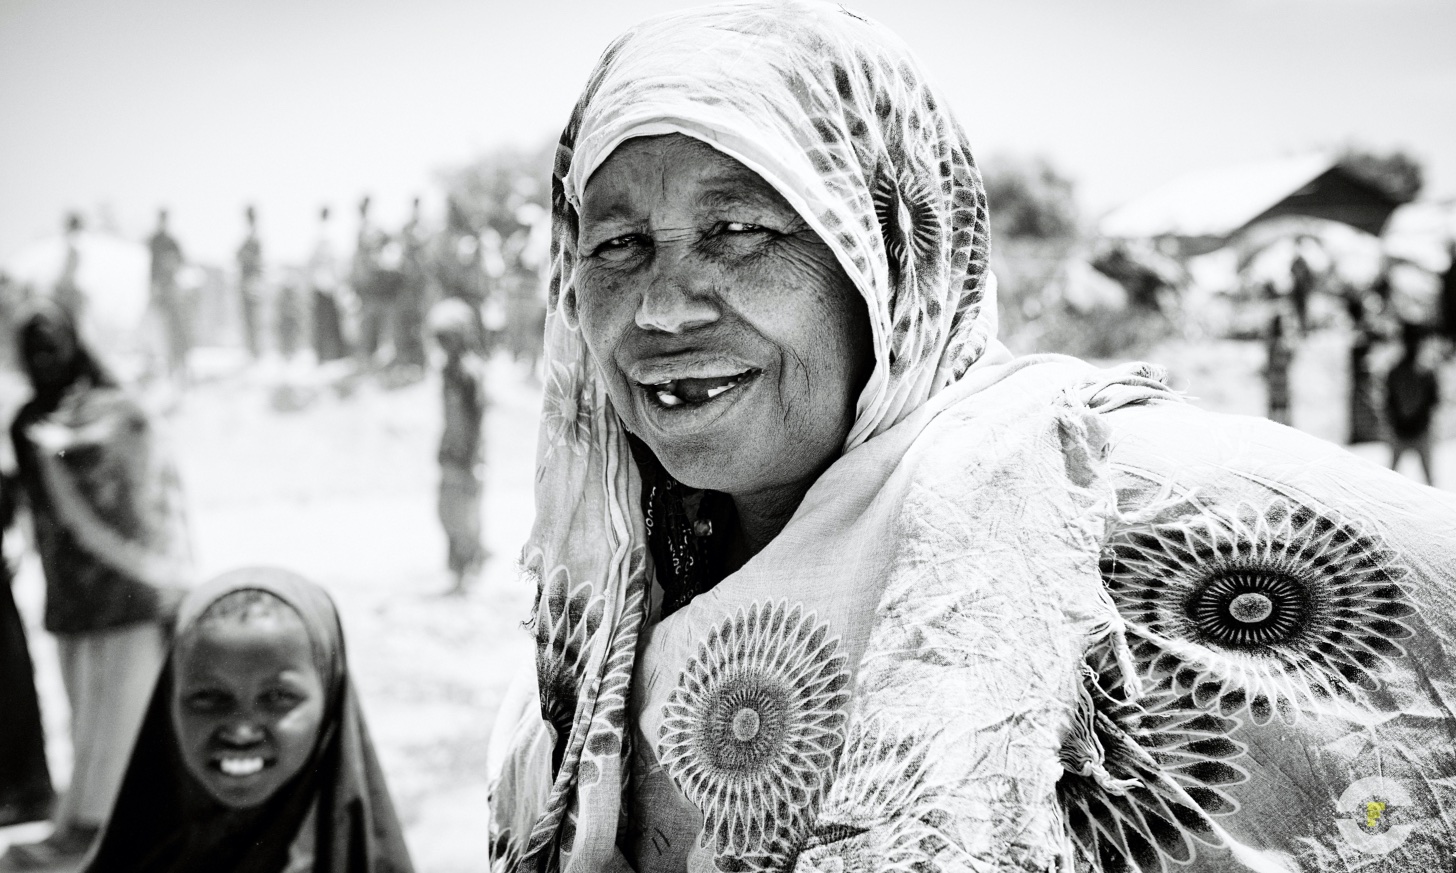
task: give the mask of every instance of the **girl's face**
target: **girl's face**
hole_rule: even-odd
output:
[[[240,809],[259,806],[300,771],[313,752],[323,719],[325,703],[323,682],[314,663],[306,629],[296,616],[282,618],[269,616],[240,621],[204,622],[179,641],[174,670],[176,679],[171,712],[182,755],[189,772],[214,799],[228,807]]]

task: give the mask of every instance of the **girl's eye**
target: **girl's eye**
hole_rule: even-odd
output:
[[[230,696],[220,691],[205,690],[191,693],[184,698],[184,704],[189,711],[201,714],[216,714],[226,711],[232,703]]]
[[[285,711],[294,707],[302,700],[301,696],[293,692],[283,689],[273,689],[264,693],[261,699],[264,706],[275,711]]]

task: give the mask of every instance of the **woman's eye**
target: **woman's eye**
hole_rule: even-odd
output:
[[[734,221],[724,222],[723,228],[724,232],[733,234],[746,233],[758,233],[768,231],[763,226],[746,222]]]
[[[642,234],[629,234],[609,239],[597,245],[591,252],[591,256],[608,258],[619,257],[628,254],[646,245],[647,241]]]

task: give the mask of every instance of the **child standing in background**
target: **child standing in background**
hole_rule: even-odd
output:
[[[1428,330],[1419,325],[1404,324],[1402,330],[1403,355],[1386,376],[1386,414],[1391,433],[1392,458],[1391,469],[1398,469],[1401,458],[1407,450],[1414,450],[1419,457],[1427,485],[1433,485],[1432,455],[1433,443],[1431,427],[1440,399],[1439,385],[1432,353],[1436,351],[1428,342]]]
[[[441,470],[438,510],[448,541],[448,566],[455,580],[451,594],[463,594],[478,575],[486,555],[481,539],[480,507],[483,484],[484,445],[483,440],[483,417],[486,403],[484,365],[476,346],[478,315],[462,300],[447,297],[432,308],[429,321],[431,332],[447,357],[442,372],[444,425],[438,457]]]

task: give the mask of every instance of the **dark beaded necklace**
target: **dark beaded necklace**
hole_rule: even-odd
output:
[[[661,617],[666,617],[721,581],[724,575],[724,547],[734,522],[731,500],[724,495],[688,488],[669,475],[652,454],[634,439],[634,453],[643,477],[643,509],[650,550],[655,564],[657,580],[663,591]]]

